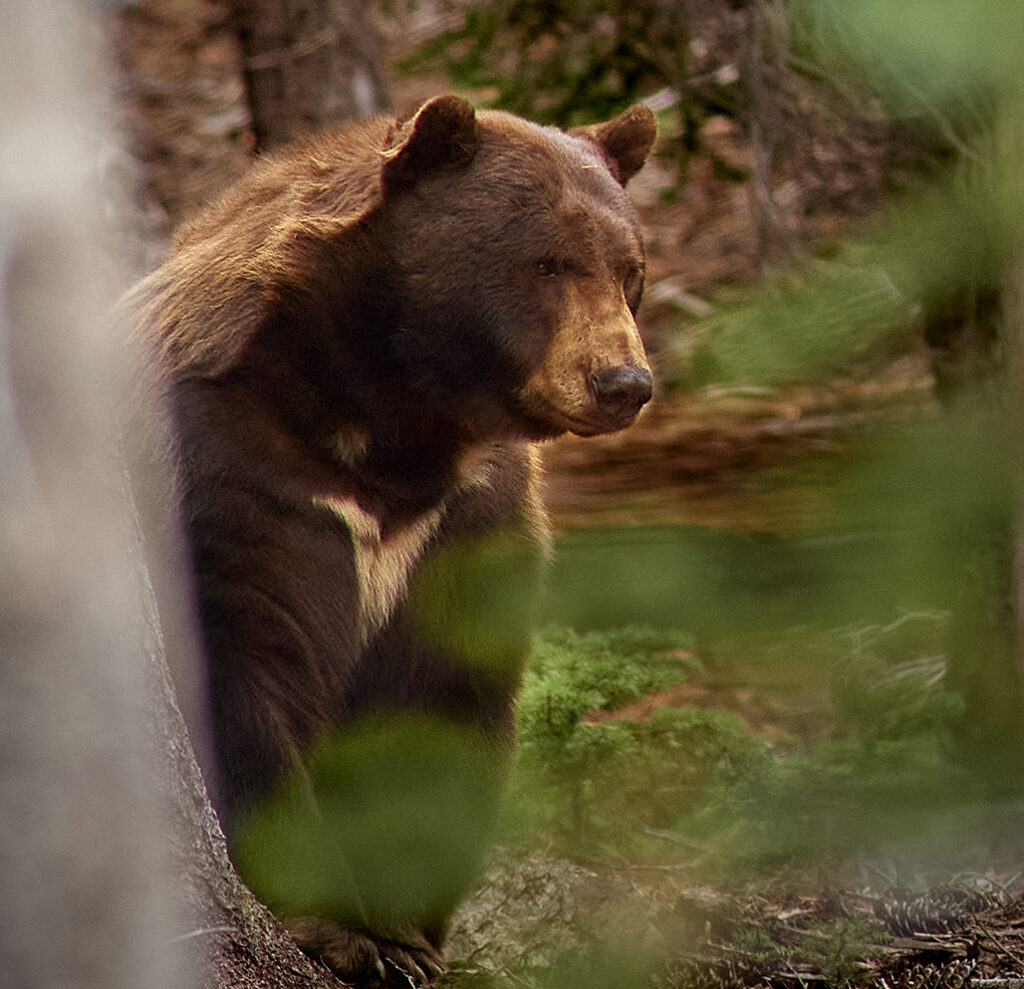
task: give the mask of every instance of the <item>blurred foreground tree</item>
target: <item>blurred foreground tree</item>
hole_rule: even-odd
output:
[[[145,708],[140,615],[125,534],[119,472],[112,468],[108,368],[119,365],[103,335],[95,295],[97,284],[95,191],[85,170],[85,126],[94,119],[80,86],[84,66],[75,39],[82,26],[56,17],[52,4],[6,4],[0,47],[0,449],[0,806],[0,969],[7,984],[40,989],[70,982],[93,989],[175,986],[168,943],[172,923],[157,790],[141,715]]]
[[[107,149],[109,121],[98,111],[96,64],[86,67],[89,29],[66,3],[7,4],[0,42],[0,419],[0,838],[0,966],[5,984],[32,989],[73,984],[88,989],[329,987],[337,981],[312,965],[235,876],[170,685],[166,655],[185,673],[196,660],[178,573],[145,571],[144,556],[166,569],[174,547],[151,541],[169,529],[158,499],[168,488],[156,464],[137,474],[130,495],[118,442],[131,454],[161,421],[117,421],[142,395],[124,348],[103,312],[110,299],[110,252],[104,242],[94,164]],[[171,595],[158,619],[151,586]],[[158,523],[140,535],[139,519]]]
[[[38,988],[74,983],[92,989],[178,985],[168,942],[174,930],[155,768],[147,727],[141,615],[125,521],[121,474],[110,457],[113,441],[111,382],[122,363],[105,334],[96,295],[100,284],[98,198],[86,166],[94,108],[83,92],[84,52],[77,42],[82,25],[52,4],[5,4],[0,63],[0,445],[0,817],[0,865],[5,893],[0,898],[0,966],[7,984]]]

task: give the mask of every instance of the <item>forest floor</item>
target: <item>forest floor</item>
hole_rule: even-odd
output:
[[[618,987],[643,983],[663,989],[877,985],[890,989],[1024,986],[1024,910],[1021,876],[1002,866],[985,874],[928,876],[928,888],[900,889],[885,869],[864,861],[756,881],[713,884],[697,880],[691,864],[661,865],[635,861],[573,861],[561,855],[500,849],[478,893],[460,914],[450,947],[458,986],[495,977],[520,985]],[[800,389],[688,393],[679,390],[672,340],[712,311],[718,298],[754,285],[766,270],[768,250],[758,229],[748,185],[722,176],[750,171],[753,153],[736,123],[722,116],[703,125],[703,152],[687,159],[684,184],[674,134],[664,134],[658,154],[631,185],[648,244],[649,274],[642,329],[663,384],[633,429],[606,438],[561,440],[545,448],[549,507],[557,530],[610,525],[694,525],[790,534],[815,521],[812,501],[794,504],[790,491],[773,480],[808,463],[839,456],[863,424],[933,409],[931,372],[924,347],[910,345],[883,368]],[[247,167],[251,155],[237,47],[221,0],[184,0],[171,6],[144,1],[125,11],[119,30],[119,112],[142,183],[151,192],[150,206],[128,221],[148,228],[143,267],[159,255],[170,229]],[[805,252],[827,246],[869,214],[891,187],[885,144],[860,132],[823,142],[779,171],[777,194],[793,237]],[[738,715],[747,731],[768,741],[813,731],[797,687],[749,679],[741,656],[691,674],[684,685],[655,693],[609,716],[642,721],[663,705],[715,707]],[[444,77],[423,74],[393,80],[394,103],[400,112],[449,87]],[[558,957],[598,958],[604,970],[556,978]],[[621,972],[598,947],[625,941],[630,949]]]

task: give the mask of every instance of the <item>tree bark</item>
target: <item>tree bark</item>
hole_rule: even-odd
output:
[[[179,986],[180,962],[169,942],[175,928],[156,768],[148,757],[146,683],[140,648],[142,623],[124,520],[124,491],[114,455],[114,384],[121,362],[97,305],[102,283],[96,189],[87,164],[97,160],[95,103],[86,97],[82,24],[72,23],[73,6],[43,1],[5,4],[0,44],[0,392],[0,753],[0,971],[5,984],[27,988],[74,985],[93,989],[142,989]]]
[[[166,449],[168,420],[162,408],[136,400],[125,446],[133,480],[131,506],[136,541],[137,577],[143,589],[144,663],[150,679],[151,745],[160,758],[160,789],[163,795],[171,874],[175,877],[166,894],[176,903],[181,918],[170,941],[189,949],[190,979],[179,983],[203,989],[335,989],[340,984],[324,966],[314,964],[281,929],[268,910],[240,880],[228,856],[226,841],[210,801],[192,742],[204,747],[199,648],[191,611],[184,559],[166,494],[174,485],[159,451]],[[179,708],[179,698],[192,709],[188,725]],[[151,377],[142,368],[135,381],[148,381]],[[144,389],[150,394],[160,393],[155,387]]]
[[[382,67],[382,42],[367,5],[339,0],[236,0],[235,6],[244,57],[244,71],[257,149],[263,150],[348,119],[369,116],[390,109],[389,91]]]
[[[237,878],[204,786],[169,675],[168,654],[185,683],[198,682],[195,641],[182,571],[167,564],[180,557],[164,503],[169,485],[159,460],[140,461],[166,424],[159,409],[148,410],[144,382],[107,314],[109,273],[117,267],[103,243],[96,164],[112,131],[84,56],[91,27],[77,22],[74,5],[40,2],[7,4],[0,42],[0,391],[0,831],[0,969],[5,983],[23,988],[131,989],[337,987],[335,978],[305,957]],[[142,471],[129,488],[122,456]]]
[[[743,77],[745,82],[746,104],[744,109],[753,153],[753,167],[748,184],[748,198],[758,237],[758,262],[763,269],[791,260],[797,251],[794,240],[773,197],[772,187],[780,133],[783,129],[778,103],[778,94],[773,91],[772,82],[782,77],[780,49],[789,48],[784,36],[786,20],[784,12],[779,5],[771,0],[756,0],[747,11],[748,23],[742,51]]]

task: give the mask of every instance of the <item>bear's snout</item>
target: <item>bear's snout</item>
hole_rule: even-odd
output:
[[[621,420],[632,419],[651,398],[653,385],[651,374],[646,368],[633,364],[625,364],[607,367],[593,373],[590,378],[591,391],[600,409],[607,414]]]

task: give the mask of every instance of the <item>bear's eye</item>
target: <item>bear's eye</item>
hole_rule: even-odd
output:
[[[539,260],[536,264],[537,271],[544,277],[552,277],[558,275],[562,269],[562,265],[553,257]]]
[[[644,269],[638,265],[630,268],[623,281],[623,292],[627,305],[631,312],[635,314],[639,306],[643,292],[644,282]]]

